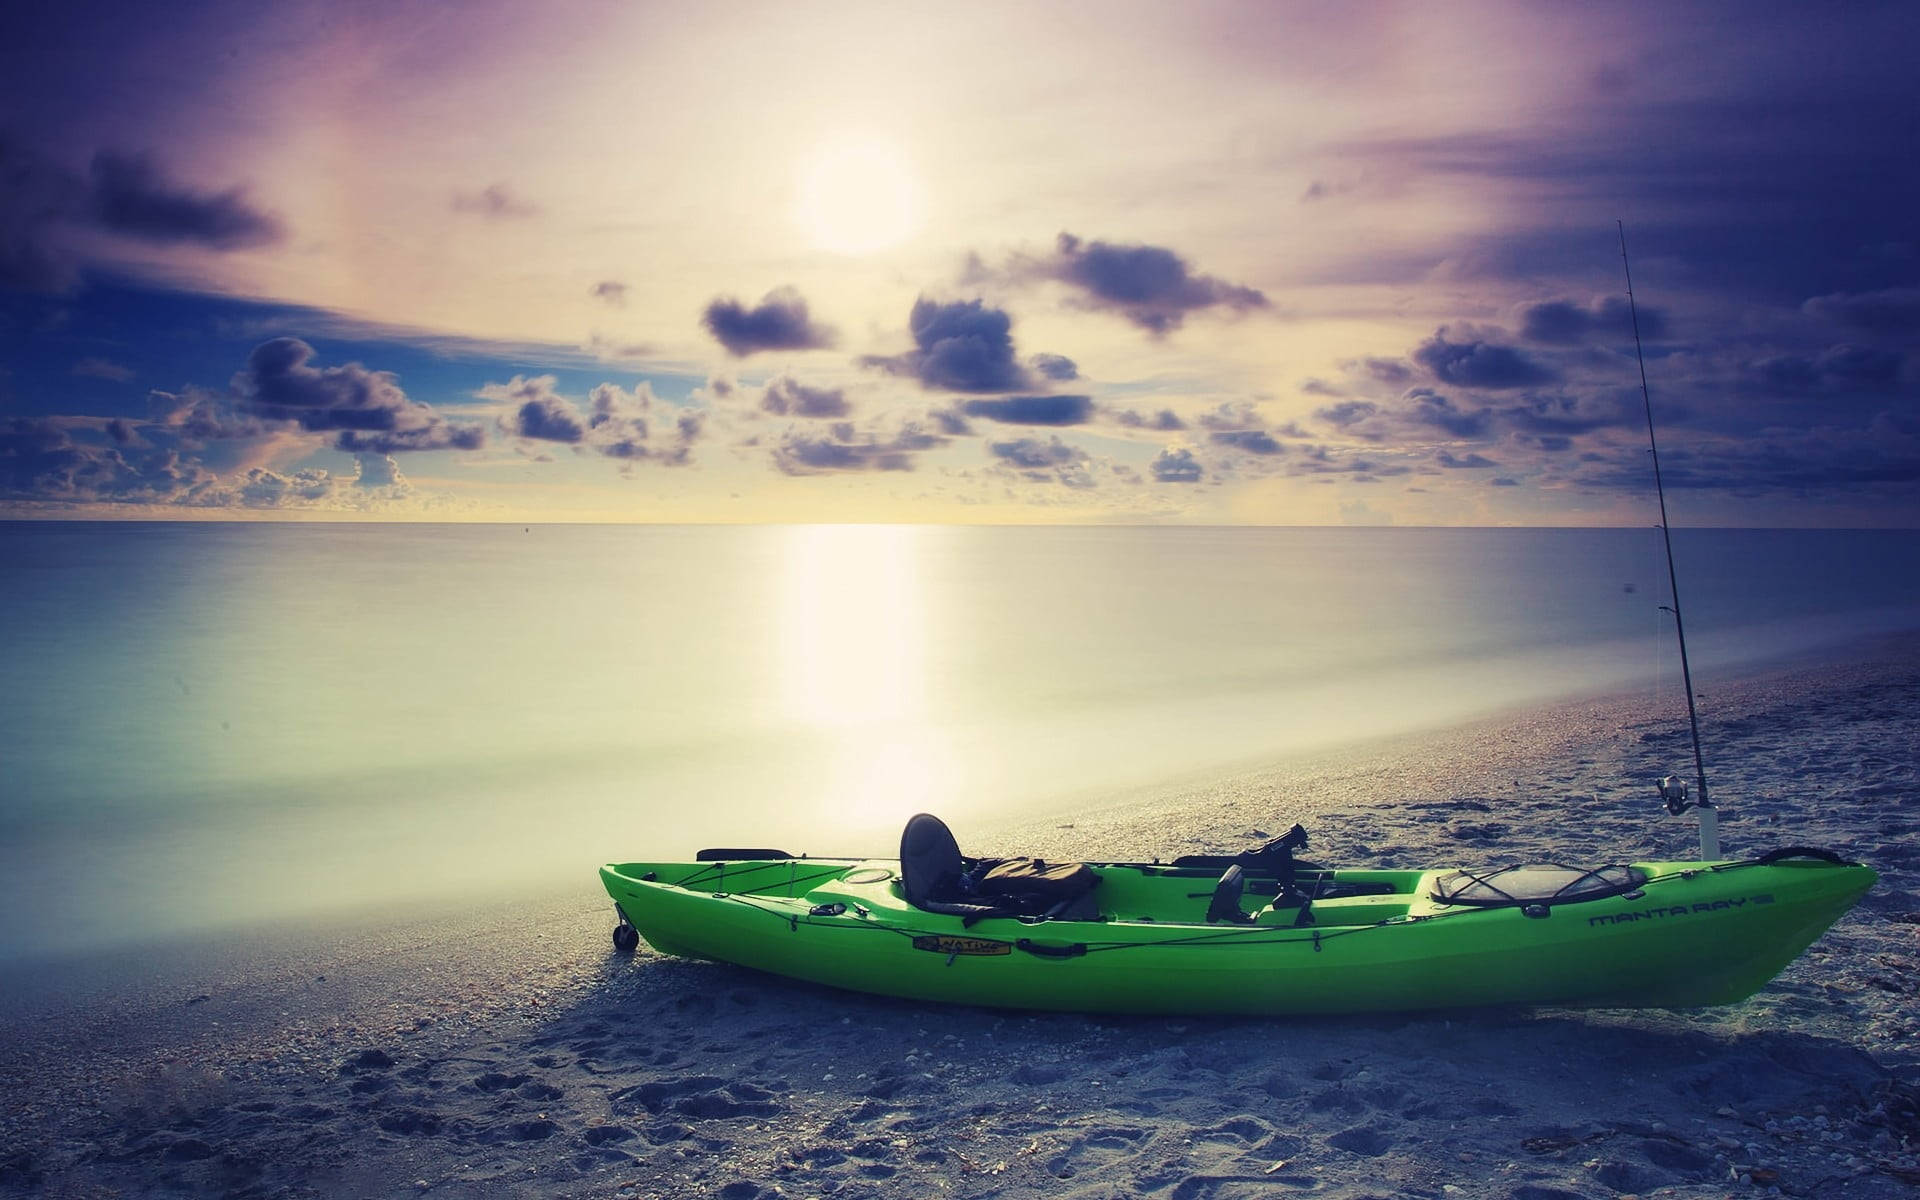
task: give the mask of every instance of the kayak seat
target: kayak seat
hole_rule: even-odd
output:
[[[984,917],[1000,915],[997,906],[972,902],[965,898],[962,881],[970,865],[960,853],[956,839],[946,825],[938,817],[922,813],[910,818],[903,832],[900,851],[900,875],[903,895],[909,904],[924,911],[961,916],[968,925]]]
[[[910,905],[930,912],[963,916],[968,924],[988,916],[1088,920],[1099,919],[1090,897],[1100,878],[1090,867],[1079,863],[1051,863],[1038,859],[975,860],[963,856],[951,831],[938,817],[920,813],[909,819],[901,837],[900,873],[902,894]]]
[[[910,818],[903,832],[900,853],[900,873],[906,900],[915,907],[923,907],[925,902],[960,898],[961,880],[967,869],[956,840],[948,827],[936,816],[922,813]]]
[[[1246,885],[1244,869],[1237,863],[1228,867],[1215,886],[1206,916],[1207,923],[1221,923],[1252,924],[1255,918],[1241,909],[1241,901]]]

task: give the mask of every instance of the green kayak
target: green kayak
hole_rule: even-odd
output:
[[[698,861],[605,865],[600,874],[620,916],[614,942],[629,951],[641,936],[660,952],[717,960],[822,984],[898,997],[1013,1008],[1118,1013],[1281,1015],[1514,1004],[1589,1007],[1675,1007],[1734,1003],[1758,991],[1856,902],[1878,876],[1827,851],[1789,848],[1746,861],[1629,863],[1601,867],[1525,866],[1483,871],[1332,869],[1294,860],[1301,831],[1248,854],[1147,863],[1056,864],[964,859],[938,820],[916,816],[897,860],[818,859],[769,851],[706,851]]]

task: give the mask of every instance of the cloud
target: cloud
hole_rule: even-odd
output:
[[[403,494],[412,490],[395,461],[391,456],[368,454],[357,455],[358,474],[355,482],[358,487],[365,489],[387,489]]]
[[[1471,410],[1462,410],[1447,396],[1426,388],[1416,388],[1409,391],[1403,398],[1404,406],[1400,411],[1403,418],[1416,425],[1440,430],[1456,438],[1470,440],[1487,438],[1494,424],[1494,411],[1487,407]]]
[[[843,389],[816,388],[801,384],[790,376],[782,375],[770,381],[763,391],[760,403],[761,409],[770,413],[817,419],[846,417],[851,412]]]
[[[1057,426],[1084,424],[1092,418],[1093,408],[1091,397],[1084,395],[1031,395],[967,401],[961,406],[966,415],[1003,423]]]
[[[1191,450],[1185,447],[1162,449],[1150,465],[1150,471],[1156,481],[1164,483],[1196,483],[1203,474],[1201,465],[1194,457]]]
[[[281,508],[296,503],[315,503],[332,499],[340,481],[324,468],[308,468],[284,475],[262,468],[255,468],[243,474],[235,491],[239,502],[244,506],[258,508]]]
[[[1746,372],[1750,380],[1769,390],[1782,392],[1835,393],[1887,390],[1900,385],[1906,375],[1907,357],[1903,352],[1848,344],[1833,345],[1818,354],[1786,354],[1770,355],[1751,364]]]
[[[508,382],[484,385],[477,395],[506,405],[499,425],[512,436],[573,446],[628,463],[645,460],[668,466],[683,466],[692,463],[692,448],[704,434],[704,415],[694,408],[675,411],[653,394],[650,384],[642,380],[631,392],[617,384],[605,381],[590,390],[585,411],[557,392],[555,375],[515,376]]]
[[[915,344],[914,350],[895,356],[865,356],[861,364],[914,379],[926,388],[972,393],[1013,391],[1034,386],[1034,380],[1016,357],[1008,314],[977,299],[944,303],[920,297],[910,312],[909,329]]]
[[[233,394],[190,386],[177,393],[155,389],[148,392],[147,401],[152,423],[189,443],[203,445],[211,441],[263,438],[287,428],[287,423],[236,411]]]
[[[1132,410],[1119,410],[1114,412],[1114,418],[1119,424],[1131,428],[1143,428],[1169,432],[1187,429],[1187,423],[1170,409],[1162,409],[1151,416]]]
[[[279,242],[286,233],[278,218],[252,206],[239,186],[218,192],[198,192],[171,181],[152,155],[104,151],[96,155],[84,176],[0,131],[0,285],[42,292],[66,292],[81,282],[75,235],[97,230],[155,244],[193,244],[222,252]]]
[[[1358,360],[1343,362],[1342,367],[1351,372],[1363,374],[1379,382],[1392,386],[1403,386],[1411,382],[1415,374],[1403,360],[1369,356]]]
[[[489,186],[476,193],[456,193],[451,199],[451,209],[456,212],[480,215],[488,220],[523,219],[537,215],[540,211],[539,207],[513,195],[504,182]]]
[[[120,383],[130,382],[136,375],[135,371],[125,366],[96,357],[81,358],[74,364],[70,373],[75,376],[97,378]]]
[[[61,418],[16,417],[0,422],[0,496],[30,500],[46,500],[78,503],[104,501],[113,502],[162,503],[188,502],[213,490],[218,478],[197,464],[183,460],[176,450],[113,444],[79,439]]]
[[[1058,236],[1053,254],[1039,258],[1017,258],[1007,272],[1012,279],[1040,278],[1059,282],[1077,290],[1076,305],[1084,308],[1115,313],[1157,337],[1178,329],[1190,313],[1215,308],[1236,312],[1266,307],[1269,301],[1258,290],[1196,273],[1176,252],[1160,246],[1087,241],[1065,232]]]
[[[563,399],[556,396],[540,396],[525,401],[514,413],[511,430],[516,436],[532,439],[577,444],[585,437],[587,427],[578,411]]]
[[[836,422],[823,433],[789,431],[771,451],[775,467],[786,474],[796,476],[873,471],[913,471],[917,453],[948,444],[948,437],[928,432],[918,421],[908,421],[886,438],[871,432],[861,433],[851,421]]]
[[[1470,453],[1462,457],[1458,457],[1444,450],[1436,454],[1435,461],[1441,467],[1447,469],[1483,469],[1497,467],[1498,463],[1477,453]]]
[[[315,353],[311,346],[297,338],[282,337],[258,345],[250,355],[246,367],[232,378],[232,386],[242,412],[270,420],[293,422],[309,432],[338,432],[336,447],[347,452],[391,453],[410,450],[473,449],[485,443],[481,426],[446,422],[431,406],[408,399],[391,372],[369,370],[357,363],[317,369],[309,364]]]
[[[1211,442],[1263,456],[1282,454],[1285,448],[1265,430],[1224,430],[1212,432],[1208,437]]]
[[[1534,342],[1559,345],[1576,345],[1594,338],[1624,339],[1632,335],[1634,317],[1627,298],[1619,296],[1599,297],[1586,305],[1564,298],[1522,304],[1518,309],[1522,339]],[[1648,306],[1638,308],[1638,329],[1645,339],[1663,338],[1668,330],[1663,310]]]
[[[65,291],[77,284],[79,276],[73,255],[57,241],[61,224],[85,208],[84,185],[58,165],[22,146],[17,140],[0,131],[0,285],[47,292]]]
[[[1469,388],[1495,390],[1546,384],[1558,379],[1558,374],[1512,347],[1481,341],[1456,343],[1448,340],[1444,327],[1413,351],[1411,357],[1441,382]]]
[[[1044,442],[1035,438],[1022,438],[1011,441],[988,443],[987,448],[992,455],[1018,467],[1038,469],[1082,461],[1086,458],[1085,451],[1062,441],[1057,434]]]
[[[1906,335],[1920,331],[1920,287],[1896,287],[1861,293],[1834,293],[1809,299],[1801,307],[1810,316],[1875,334]]]
[[[241,187],[217,193],[197,193],[169,181],[151,156],[101,151],[91,163],[91,212],[102,229],[156,243],[195,243],[224,251],[282,241],[285,232],[278,219],[250,206]]]
[[[594,387],[589,394],[589,438],[594,448],[604,456],[629,460],[653,457],[655,448],[648,445],[651,429],[650,416],[657,402],[649,383],[642,381],[630,392],[615,383],[604,382]],[[681,438],[678,450],[678,466],[687,462],[687,450],[699,432],[696,427],[693,438]]]
[[[748,308],[731,297],[715,298],[703,311],[703,325],[734,357],[744,357],[764,350],[800,350],[830,348],[838,341],[835,330],[812,321],[805,299],[792,287],[781,287],[768,292],[757,306]]]
[[[654,353],[654,347],[647,343],[617,339],[598,332],[591,334],[582,348],[600,361],[628,361],[646,358]]]
[[[1349,429],[1377,415],[1381,410],[1379,405],[1369,401],[1351,400],[1315,410],[1316,418],[1343,430]]]
[[[1097,486],[1090,470],[1090,459],[1085,450],[1063,441],[1057,434],[1045,441],[1034,438],[1022,438],[1010,441],[987,443],[988,453],[1006,466],[1015,469],[1026,478],[1035,482],[1050,482],[1077,489],[1086,489]]]
[[[607,280],[598,282],[589,289],[589,295],[615,307],[625,307],[629,290],[628,284],[617,281]]]
[[[955,437],[972,435],[974,431],[972,426],[958,410],[947,408],[929,410],[929,418],[937,423],[944,434]]]
[[[1079,378],[1078,366],[1073,360],[1061,355],[1042,352],[1035,354],[1029,359],[1029,364],[1035,372],[1048,379],[1058,381],[1069,381]]]

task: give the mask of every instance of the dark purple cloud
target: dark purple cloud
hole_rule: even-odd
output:
[[[338,432],[337,448],[351,452],[390,453],[409,450],[470,449],[483,445],[485,435],[481,426],[449,423],[430,406],[408,399],[391,372],[370,370],[357,363],[319,369],[309,364],[315,353],[311,346],[297,338],[282,337],[261,344],[250,354],[247,366],[233,377],[232,384],[240,412],[270,420],[292,422],[310,432]]]
[[[766,350],[801,350],[827,348],[835,344],[837,337],[832,328],[813,322],[805,299],[792,287],[780,287],[769,292],[751,309],[732,297],[715,298],[703,311],[702,324],[734,357],[742,357]]]
[[[1202,468],[1190,449],[1183,447],[1175,448],[1169,447],[1161,450],[1150,465],[1150,472],[1156,481],[1164,483],[1196,483],[1203,474]]]
[[[1347,369],[1363,374],[1379,382],[1393,386],[1403,386],[1411,382],[1415,374],[1403,360],[1369,356],[1356,361],[1341,364]]]
[[[1417,388],[1410,391],[1403,397],[1405,417],[1413,423],[1442,431],[1458,439],[1470,440],[1488,437],[1494,425],[1494,412],[1486,407],[1470,410],[1460,409],[1449,397],[1426,388]]]
[[[670,467],[691,464],[693,448],[704,432],[704,417],[695,409],[674,412],[655,397],[649,384],[643,381],[630,392],[615,383],[600,383],[590,390],[585,412],[556,391],[557,378],[549,374],[530,378],[515,376],[506,384],[490,384],[479,391],[484,398],[504,402],[508,407],[499,424],[509,435],[529,440],[559,443],[621,461],[623,473],[641,459]]]
[[[918,422],[910,421],[886,437],[858,430],[853,423],[843,421],[827,426],[823,434],[790,430],[772,450],[774,466],[787,475],[810,475],[875,471],[913,471],[916,454],[948,444],[949,438],[927,431]]]
[[[1497,467],[1498,463],[1477,453],[1469,453],[1463,456],[1457,456],[1444,450],[1435,454],[1435,462],[1441,467],[1447,469],[1485,469]]]
[[[1343,430],[1354,427],[1378,414],[1381,410],[1379,405],[1369,401],[1353,400],[1317,409],[1314,414],[1316,418]]]
[[[572,444],[578,444],[586,435],[587,427],[580,414],[573,406],[557,396],[543,395],[527,400],[513,414],[512,431],[515,435],[524,438]]]
[[[1920,333],[1920,287],[1897,287],[1856,294],[1835,293],[1812,298],[1804,302],[1803,309],[1808,315],[1870,333],[1898,336]]]
[[[908,322],[915,349],[897,356],[864,356],[861,364],[915,379],[926,388],[969,393],[1002,392],[1032,387],[1035,382],[1016,357],[1009,314],[978,299],[945,303],[922,297],[915,302]]]
[[[1512,347],[1483,341],[1449,342],[1444,327],[1413,351],[1411,357],[1441,382],[1468,388],[1494,390],[1533,386],[1553,382],[1558,378],[1557,373]]]
[[[1008,272],[1013,279],[1045,277],[1077,289],[1076,304],[1089,309],[1114,312],[1157,337],[1178,329],[1190,313],[1215,308],[1236,312],[1266,307],[1268,299],[1258,290],[1196,273],[1178,253],[1160,246],[1089,241],[1065,232],[1058,236],[1053,254],[1041,259],[1018,259]]]
[[[589,290],[590,295],[615,307],[625,307],[629,289],[627,284],[618,281],[606,280],[595,283]]]
[[[806,386],[789,376],[782,375],[772,380],[763,391],[760,406],[764,411],[776,414],[818,419],[846,417],[851,412],[843,389],[818,388]]]
[[[1093,412],[1092,398],[1085,395],[1031,395],[967,401],[961,406],[966,415],[1009,424],[1059,426],[1083,424],[1091,419]]]
[[[1162,409],[1150,416],[1133,410],[1119,410],[1114,412],[1114,419],[1121,425],[1132,428],[1144,428],[1168,432],[1179,431],[1187,428],[1186,422],[1170,409]]]
[[[1225,430],[1209,433],[1209,441],[1261,456],[1277,455],[1284,452],[1285,447],[1264,430]]]
[[[0,497],[75,503],[102,502],[169,503],[191,502],[210,493],[218,482],[211,472],[181,457],[177,451],[148,446],[140,448],[94,440],[89,431],[77,430],[61,418],[14,417],[0,422]]]
[[[1070,381],[1079,377],[1077,365],[1073,360],[1061,355],[1043,352],[1033,355],[1029,361],[1033,370],[1045,378],[1056,381]]]
[[[1626,340],[1633,335],[1633,317],[1628,300],[1623,296],[1607,296],[1585,304],[1565,298],[1525,303],[1519,309],[1522,339],[1534,342],[1558,345],[1574,345],[1597,339]],[[1664,310],[1641,305],[1637,312],[1639,331],[1644,339],[1658,339],[1666,336],[1667,324]]]
[[[973,435],[974,430],[963,414],[954,409],[943,408],[930,410],[929,416],[940,428],[945,435],[956,437]]]
[[[92,160],[90,181],[93,216],[102,229],[156,243],[195,243],[217,249],[228,250],[273,243],[285,237],[279,220],[250,206],[241,188],[214,193],[199,193],[169,181],[152,156],[102,152]]]
[[[1430,136],[1368,139],[1327,146],[1328,174],[1392,178],[1399,189],[1424,187],[1517,199],[1496,227],[1429,242],[1398,257],[1367,247],[1316,278],[1328,281],[1417,282],[1443,273],[1453,282],[1584,278],[1604,262],[1619,267],[1619,244],[1612,218],[1624,214],[1636,266],[1649,265],[1645,282],[1709,290],[1721,297],[1799,304],[1810,295],[1914,286],[1912,197],[1920,193],[1920,161],[1904,136],[1887,137],[1886,115],[1912,113],[1912,9],[1894,2],[1851,9],[1847,21],[1814,21],[1785,5],[1753,8],[1688,7],[1691,30],[1665,24],[1641,53],[1644,67],[1707,45],[1696,33],[1738,17],[1741,46],[1724,53],[1722,44],[1683,72],[1714,83],[1682,91],[1653,85],[1603,99]]]
[[[1749,371],[1750,378],[1764,388],[1781,392],[1836,393],[1884,391],[1899,386],[1907,375],[1907,357],[1903,352],[1842,343],[1815,354],[1772,354],[1753,363]]]
[[[1057,484],[1075,489],[1089,489],[1097,486],[1090,467],[1090,458],[1086,451],[1054,435],[1045,441],[1031,437],[987,443],[988,452],[1003,465],[1031,482]]]
[[[53,293],[71,290],[81,281],[74,235],[89,229],[156,244],[192,244],[216,250],[233,250],[281,242],[286,232],[278,218],[251,205],[242,187],[210,192],[198,191],[171,180],[153,155],[100,151],[84,176],[0,130],[0,285]]]
[[[540,213],[539,207],[514,195],[503,182],[489,186],[476,193],[456,193],[451,200],[452,211],[479,215],[490,220],[529,218]]]
[[[1087,457],[1084,451],[1063,441],[1056,435],[1046,441],[1031,437],[1001,442],[988,442],[987,448],[991,455],[1017,467],[1032,469],[1042,469],[1080,462]]]

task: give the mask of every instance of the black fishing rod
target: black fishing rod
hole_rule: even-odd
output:
[[[1671,611],[1674,616],[1695,760],[1698,800],[1689,803],[1684,782],[1670,776],[1660,782],[1660,793],[1672,815],[1680,815],[1690,807],[1699,809],[1701,857],[1705,862],[1720,858],[1717,831],[1717,814],[1710,800],[1705,773],[1696,705],[1685,638],[1683,619],[1651,405],[1623,222],[1617,220],[1631,317],[1655,478],[1672,601]]]

